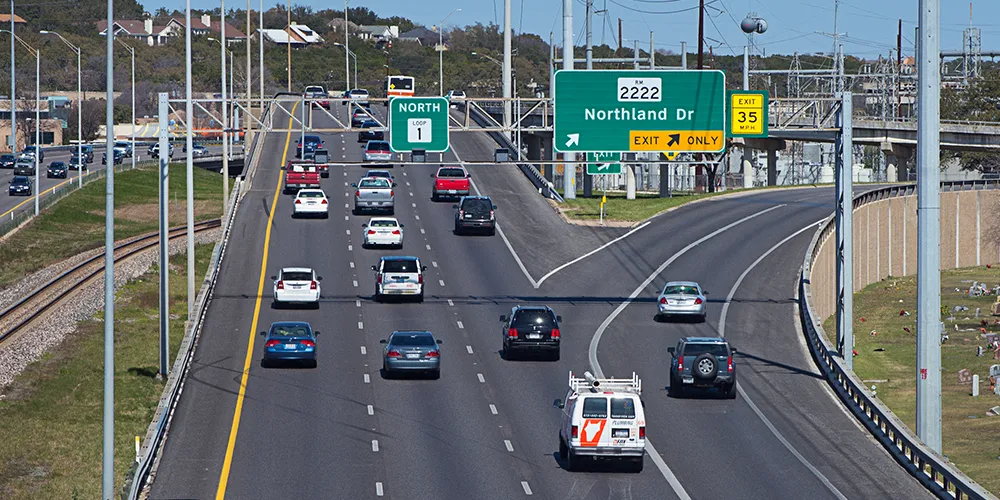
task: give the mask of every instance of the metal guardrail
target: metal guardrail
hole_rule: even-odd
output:
[[[220,265],[228,245],[228,238],[245,191],[252,180],[253,170],[248,179],[246,167],[242,178],[237,179],[230,200],[228,215],[223,224],[223,230],[215,249],[195,302],[195,314],[185,323],[185,334],[170,372],[152,421],[143,440],[139,455],[129,471],[123,486],[121,497],[128,500],[137,500],[140,496],[151,472],[158,459],[170,422],[170,418],[179,399],[191,360],[193,359],[195,340],[200,333],[219,274]],[[256,166],[259,148],[264,144],[265,130],[255,136],[248,153],[251,159],[251,165]],[[270,110],[269,104],[262,115],[268,114]]]
[[[895,414],[879,400],[871,396],[862,380],[851,370],[845,367],[841,356],[827,339],[822,325],[823,319],[816,317],[811,304],[812,293],[811,276],[812,263],[819,251],[819,244],[835,230],[835,220],[832,215],[814,235],[807,249],[802,266],[798,293],[800,318],[811,351],[825,377],[845,405],[898,462],[931,492],[940,498],[953,499],[998,500],[995,496],[941,456],[923,444]],[[864,193],[853,198],[853,209],[878,200],[915,194],[915,184],[889,186]],[[942,183],[942,191],[957,191],[979,189],[1000,189],[1000,181],[963,181]]]

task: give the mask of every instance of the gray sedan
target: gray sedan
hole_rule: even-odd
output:
[[[394,331],[388,339],[379,340],[381,344],[385,344],[383,366],[382,371],[383,377],[388,378],[399,373],[429,373],[432,379],[440,378],[440,350],[438,346],[442,341],[436,340],[430,331]]]
[[[706,296],[708,292],[704,291],[697,282],[689,281],[671,281],[666,284],[657,299],[658,310],[657,319],[670,316],[692,317],[704,322],[706,314]]]

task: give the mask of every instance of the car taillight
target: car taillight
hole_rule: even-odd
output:
[[[277,289],[282,290],[284,289],[284,285],[282,280],[281,282],[280,279],[277,283]]]
[[[645,426],[640,426],[639,429],[639,439],[644,439],[645,437]]]
[[[418,274],[418,282],[419,284],[423,284],[424,283],[424,279],[422,274]]]
[[[729,355],[728,358],[728,370],[729,372],[733,372],[734,368],[733,364],[733,360],[732,355]]]
[[[372,154],[376,153],[376,151],[370,150],[366,150],[365,153],[368,154]]]
[[[694,303],[697,305],[702,304],[703,302],[703,300],[699,297],[695,299]]]
[[[390,191],[390,196],[394,196],[394,191]]]
[[[321,204],[328,204],[328,203],[327,199],[323,199],[322,201],[321,199]]]
[[[429,351],[426,355],[426,357],[431,358],[439,357],[439,351],[435,350],[433,351]]]
[[[683,359],[683,355],[679,355],[677,356],[678,360],[678,371],[683,371],[684,369]]]
[[[389,350],[387,354],[388,357],[401,357],[401,354],[396,350]]]
[[[315,347],[315,342],[311,340],[305,339],[307,340],[301,340],[299,343],[304,347]]]
[[[276,340],[269,340],[265,345],[265,347],[274,347],[280,344],[280,341]]]
[[[318,285],[319,284],[315,281],[311,281],[310,286],[310,290],[316,290]]]
[[[302,203],[301,199],[296,199],[295,202],[295,204],[300,205],[298,204],[302,204]]]
[[[493,220],[495,219],[495,213],[492,209],[490,212],[490,219]]]
[[[376,231],[374,230],[368,230],[367,234],[370,235],[375,235],[376,233]]]
[[[557,339],[561,338],[560,332],[561,331],[557,328],[551,331],[550,337],[553,338]]]
[[[377,276],[377,283],[380,284],[383,282],[382,276],[381,274]]]
[[[396,235],[400,235],[401,233],[401,231],[397,229],[392,231],[391,234]]]
[[[464,217],[464,210],[460,210],[458,215],[460,219]]]
[[[574,424],[571,428],[572,438],[575,439],[579,437],[579,427],[575,425]]]
[[[360,192],[359,190],[355,192],[355,196],[358,197],[360,197]]]
[[[509,328],[507,334],[508,338],[517,338],[518,334],[517,330],[514,328]]]
[[[659,303],[661,304],[665,304],[667,303],[667,299],[664,297],[662,298],[660,298]]]

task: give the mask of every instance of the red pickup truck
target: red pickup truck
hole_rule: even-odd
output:
[[[315,164],[311,162],[293,162],[289,161],[285,169],[285,176],[284,189],[285,193],[296,193],[299,189],[312,188],[320,189],[320,175],[319,170]]]
[[[444,197],[458,197],[470,195],[471,180],[470,182],[471,175],[462,166],[443,166],[438,169],[437,173],[430,176],[434,178],[434,183],[432,193],[432,200],[437,201]]]

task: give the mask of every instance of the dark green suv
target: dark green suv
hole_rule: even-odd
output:
[[[717,388],[727,399],[735,399],[737,393],[736,367],[732,356],[738,351],[731,347],[726,339],[719,337],[682,337],[676,347],[667,348],[671,355],[669,396],[680,397],[684,389],[690,387],[705,389]]]

